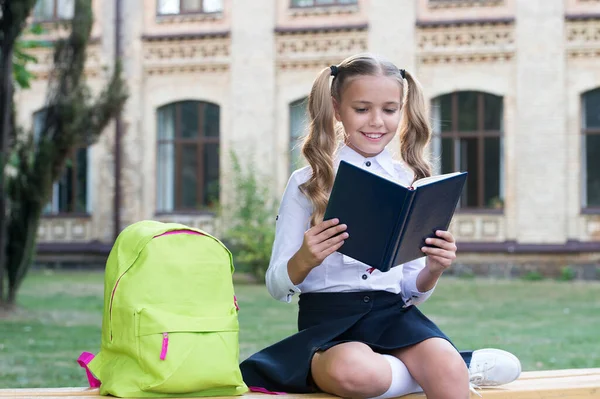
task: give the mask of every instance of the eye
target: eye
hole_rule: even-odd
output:
[[[383,111],[389,114],[393,114],[398,111],[397,110],[397,109],[386,109]]]
[[[358,113],[363,113],[367,112],[367,108],[355,108],[355,111]]]

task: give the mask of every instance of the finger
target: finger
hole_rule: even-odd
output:
[[[449,242],[445,240],[437,238],[427,238],[425,241],[426,244],[451,251],[456,251],[456,246],[453,242]]]
[[[450,232],[442,230],[438,230],[435,232],[436,236],[437,236],[449,242],[455,243],[455,240],[453,236]]]
[[[336,251],[341,248],[345,241],[343,239],[342,241],[326,249],[320,253],[320,256],[324,259]]]
[[[318,253],[322,252],[344,240],[348,238],[349,236],[350,235],[346,232],[341,233],[343,234],[337,235],[326,240],[315,246],[315,252]]]
[[[453,260],[457,257],[456,256],[455,252],[451,251],[448,251],[444,249],[427,247],[423,247],[422,249],[421,247],[422,252],[429,256],[435,256],[447,259]]]
[[[310,235],[314,235],[315,236],[328,229],[338,224],[340,219],[334,218],[322,222],[314,226],[310,229],[309,228]]]
[[[347,225],[343,224],[341,224],[329,228],[316,236],[317,242],[317,243],[321,243],[343,232],[347,229]]]

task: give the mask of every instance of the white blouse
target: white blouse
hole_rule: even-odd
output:
[[[291,282],[287,269],[287,263],[302,245],[305,232],[310,228],[310,218],[313,208],[311,202],[299,189],[299,185],[307,181],[312,173],[309,165],[294,172],[290,177],[281,202],[276,220],[276,233],[269,266],[266,275],[266,282],[269,293],[276,299],[290,303],[292,296],[297,293],[322,292],[352,292],[370,290],[386,291],[397,294],[401,293],[406,306],[415,305],[424,301],[430,296],[435,287],[426,292],[419,292],[416,286],[416,280],[419,273],[425,266],[425,257],[394,267],[388,272],[382,272],[354,259],[336,252],[327,257],[322,264],[312,269],[303,282],[296,286]],[[414,173],[402,163],[393,160],[388,149],[372,158],[365,158],[347,146],[341,146],[337,154],[334,166],[336,172],[341,160],[345,161],[406,186],[411,185]]]

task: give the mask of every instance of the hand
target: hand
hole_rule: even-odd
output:
[[[345,224],[339,224],[339,219],[331,219],[320,223],[314,226],[305,232],[302,246],[294,256],[301,265],[309,270],[321,264],[327,256],[338,250],[343,244],[345,239],[350,235],[345,231],[347,227]]]
[[[457,248],[455,244],[455,240],[451,232],[438,230],[436,232],[436,236],[441,238],[427,238],[425,243],[437,247],[435,248],[424,246],[421,250],[427,257],[427,266],[432,273],[440,274],[450,267],[456,256]]]

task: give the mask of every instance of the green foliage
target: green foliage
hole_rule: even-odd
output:
[[[34,79],[34,75],[28,71],[27,67],[29,63],[37,63],[37,58],[29,53],[28,50],[39,48],[47,48],[52,46],[48,41],[30,40],[26,40],[21,38],[16,41],[13,53],[13,76],[17,86],[23,89],[30,88],[30,82]],[[44,30],[40,24],[33,24],[23,33],[33,35],[40,35],[44,33]]]
[[[232,195],[232,200],[228,207],[224,222],[226,229],[223,236],[233,254],[237,270],[246,270],[253,274],[259,281],[264,281],[269,262],[275,231],[276,202],[272,195],[267,179],[258,175],[253,164],[249,163],[246,167],[242,167],[236,154],[232,152],[231,157],[234,175],[234,189]]]
[[[521,276],[521,279],[528,281],[540,281],[544,279],[544,276],[538,271],[529,271],[527,272]]]
[[[574,280],[577,276],[577,272],[574,268],[569,266],[566,266],[561,268],[560,273],[557,279],[560,281],[570,281]]]

